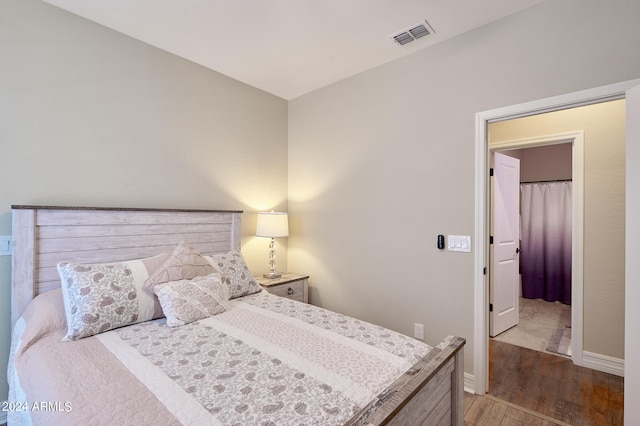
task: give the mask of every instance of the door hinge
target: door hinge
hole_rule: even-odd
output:
[[[493,236],[489,236],[489,243],[490,245],[494,243],[494,241]]]
[[[490,168],[489,172],[489,176],[494,176],[494,169],[492,168]]]
[[[490,303],[489,306],[489,312],[493,312],[493,304]]]
[[[483,269],[483,275],[486,275],[487,273],[487,269],[485,266]]]

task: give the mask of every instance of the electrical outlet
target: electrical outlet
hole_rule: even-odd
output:
[[[414,323],[414,337],[417,339],[424,340],[424,325],[422,324]]]

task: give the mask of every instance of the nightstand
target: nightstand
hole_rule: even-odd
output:
[[[299,301],[304,303],[308,303],[308,280],[309,276],[290,273],[282,273],[282,277],[273,279],[262,277],[255,277],[256,281],[268,292],[279,296],[288,298]]]

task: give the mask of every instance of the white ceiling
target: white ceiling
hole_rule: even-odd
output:
[[[380,65],[540,3],[545,0],[168,0],[44,0],[49,3],[137,39],[288,100],[363,71]],[[436,33],[403,46],[398,45],[389,36],[427,20]]]

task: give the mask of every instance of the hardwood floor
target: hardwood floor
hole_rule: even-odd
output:
[[[608,426],[623,425],[624,379],[614,375],[576,366],[567,358],[540,352],[490,339],[490,385],[489,395],[500,400],[572,425],[604,425]]]
[[[568,425],[565,423],[514,405],[496,398],[488,394],[483,396],[465,393],[464,408],[464,426],[553,426],[557,425],[564,426]]]

